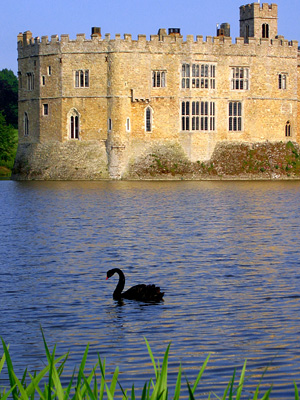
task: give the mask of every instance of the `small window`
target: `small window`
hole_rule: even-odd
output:
[[[28,136],[29,134],[29,120],[27,112],[25,112],[24,115],[24,136]]]
[[[231,101],[233,102],[229,102],[229,131],[242,131],[242,103],[237,101]]]
[[[34,74],[32,72],[28,72],[30,73],[27,73],[27,90],[31,91],[34,90]]]
[[[75,86],[76,88],[80,88],[89,87],[89,70],[78,70],[76,71],[75,72]]]
[[[46,78],[43,74],[42,79],[42,83],[41,81],[43,87],[44,85],[45,87]]]
[[[287,121],[286,125],[285,126],[285,135],[286,137],[290,137],[291,135],[291,126],[290,121]]]
[[[152,87],[166,87],[166,72],[164,71],[152,71]]]
[[[284,90],[286,89],[287,79],[287,75],[285,74],[279,74],[278,77],[278,88]]]
[[[249,37],[249,26],[250,25],[246,24],[246,37],[247,41]]]
[[[152,130],[152,109],[149,107],[147,107],[145,115],[145,128],[146,132],[151,132]]]
[[[127,118],[126,121],[126,131],[129,132],[130,132],[130,118]]]
[[[51,66],[48,66],[47,72],[50,77],[52,73],[52,71]]]
[[[235,67],[231,68],[231,89],[234,90],[248,90],[249,88],[249,68],[241,67]]]
[[[262,26],[262,38],[269,38],[269,25],[265,23]]]
[[[49,114],[49,109],[48,104],[43,104],[43,115],[46,116]]]
[[[112,119],[110,118],[108,118],[108,131],[111,132],[112,130]]]
[[[73,139],[79,139],[79,116],[76,115],[72,115],[70,118],[70,138]]]

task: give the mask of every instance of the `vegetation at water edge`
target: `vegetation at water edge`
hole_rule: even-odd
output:
[[[11,174],[11,170],[13,166],[17,149],[18,137],[18,133],[17,129],[18,125],[18,82],[16,77],[11,70],[4,69],[0,71],[0,177],[9,177]]]
[[[85,369],[89,346],[87,346],[80,365],[78,371],[74,370],[73,374],[68,383],[63,385],[62,380],[64,368],[69,354],[58,357],[55,356],[56,345],[51,353],[48,347],[43,333],[42,332],[48,364],[39,372],[30,373],[26,370],[20,379],[16,376],[8,347],[2,339],[4,353],[0,361],[0,375],[6,362],[10,385],[9,387],[0,387],[0,399],[5,400],[9,398],[16,400],[32,400],[36,399],[47,400],[83,400],[112,400],[117,397],[115,389],[119,386],[122,396],[122,400],[137,400],[137,392],[133,384],[131,391],[124,390],[119,380],[119,367],[115,369],[112,378],[108,379],[106,373],[106,362],[98,356],[98,362],[88,373]],[[170,399],[168,381],[168,361],[170,345],[166,349],[162,364],[155,361],[149,342],[145,339],[149,354],[154,370],[154,377],[145,383],[140,396],[141,400],[165,400]],[[196,392],[209,359],[209,355],[201,368],[194,383],[190,383],[184,373],[181,366],[179,368],[174,393],[171,400],[177,400],[181,399],[182,380],[187,389],[190,400],[195,400],[197,396]],[[235,370],[221,397],[212,392],[208,395],[208,399],[241,400],[245,379],[246,365],[245,361],[238,383],[235,382]],[[252,398],[254,400],[266,400],[270,398],[272,388],[268,389],[264,394],[260,393],[260,385],[258,385]],[[299,400],[299,395],[296,383],[294,383],[295,399]]]

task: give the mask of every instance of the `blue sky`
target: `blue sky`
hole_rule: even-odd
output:
[[[154,0],[150,1],[138,0],[55,0],[48,1],[34,0],[27,2],[0,0],[2,3],[0,19],[0,69],[7,68],[17,72],[17,62],[16,39],[19,32],[30,30],[34,37],[39,36],[58,34],[69,34],[71,39],[76,39],[76,33],[85,33],[89,39],[92,26],[99,26],[103,35],[110,32],[113,37],[117,33],[130,33],[135,40],[138,34],[146,34],[149,40],[151,34],[157,34],[158,28],[180,28],[184,38],[187,34],[208,36],[216,34],[216,23],[228,22],[231,26],[231,34],[232,38],[239,36],[239,6],[250,3],[239,0],[216,0],[212,1],[190,0],[186,2],[175,0]],[[278,34],[282,35],[289,40],[300,40],[300,0],[277,0],[278,8]]]

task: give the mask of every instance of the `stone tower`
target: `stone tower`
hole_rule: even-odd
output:
[[[244,38],[247,43],[249,37],[253,37],[265,39],[274,39],[277,35],[277,5],[264,3],[262,5],[258,3],[254,3],[246,5],[240,7],[240,36]]]

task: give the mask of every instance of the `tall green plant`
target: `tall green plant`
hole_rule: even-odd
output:
[[[55,358],[56,345],[51,353],[46,342],[43,332],[42,333],[48,365],[39,372],[31,375],[26,369],[20,381],[16,376],[8,347],[1,338],[4,353],[0,361],[0,374],[6,362],[10,387],[0,390],[0,400],[5,400],[11,397],[15,400],[107,400],[114,400],[117,395],[115,389],[119,386],[124,400],[137,400],[136,390],[133,384],[130,392],[124,390],[119,380],[119,367],[116,368],[111,379],[106,378],[106,362],[98,356],[98,362],[87,375],[85,370],[89,347],[87,344],[78,372],[74,370],[69,382],[65,387],[62,383],[62,376],[65,364],[68,358],[68,354]],[[155,361],[149,342],[145,340],[154,371],[154,378],[144,384],[140,398],[142,400],[168,400],[170,396],[168,384],[168,364],[170,344],[167,346],[161,366],[159,360]],[[237,387],[235,387],[236,370],[224,391],[222,398],[212,392],[207,399],[215,398],[221,400],[241,400],[242,393],[245,381],[246,365],[245,361]],[[198,386],[209,360],[209,355],[202,366],[193,385],[185,378],[189,396],[189,400],[195,400]],[[174,394],[171,400],[179,400],[181,396],[182,375],[183,371],[180,364],[177,376]],[[260,382],[253,396],[253,400],[258,400],[260,393]],[[264,400],[269,399],[272,387],[259,399]],[[294,381],[295,399],[299,400],[298,388]],[[99,366],[100,376],[97,371]]]

